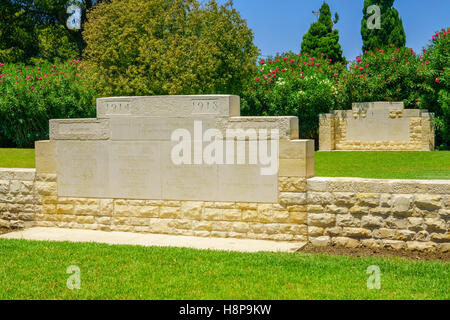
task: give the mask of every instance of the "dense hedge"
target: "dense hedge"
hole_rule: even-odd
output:
[[[93,87],[93,82],[80,61],[68,61],[60,64],[39,63],[34,66],[27,66],[19,64],[6,64],[0,63],[0,147],[33,147],[36,140],[48,139],[49,119],[64,118],[95,117],[95,100],[96,94]]]

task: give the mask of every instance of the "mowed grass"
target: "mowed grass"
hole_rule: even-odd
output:
[[[18,149],[0,148],[0,168],[35,168],[35,149]]]
[[[417,152],[349,152],[341,151],[343,152],[315,152],[315,175],[323,177],[355,177],[379,179],[450,179],[450,151]]]
[[[315,152],[315,175],[323,177],[355,177],[381,179],[450,179],[450,151],[436,151],[432,152]],[[35,168],[35,160],[34,149],[0,149],[0,168]]]
[[[192,250],[194,249],[121,246],[97,244],[34,242],[22,240],[0,240],[0,299],[190,299],[339,299],[450,299],[449,263],[437,261],[410,261],[397,258],[352,258],[343,256],[315,255],[296,253],[245,253]],[[367,289],[367,267],[377,265],[381,271],[381,290],[371,290]],[[72,265],[79,266],[81,273],[81,290],[69,290],[66,285],[68,277],[67,268]]]

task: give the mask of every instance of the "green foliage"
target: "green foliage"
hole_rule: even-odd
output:
[[[436,117],[437,140],[436,145],[441,148],[450,149],[450,35],[450,27],[435,33],[432,38],[432,42],[424,52],[421,61],[429,64],[429,71],[427,75],[426,81],[423,85],[422,91],[420,99],[420,104],[425,108],[435,113]]]
[[[361,32],[363,43],[363,50],[374,50],[384,48],[392,44],[395,47],[404,47],[406,43],[406,37],[402,21],[397,10],[392,7],[395,0],[365,0],[364,2],[363,17],[361,23]],[[366,9],[372,5],[377,5],[381,10],[381,29],[368,29],[367,22],[369,18],[373,13],[368,14]]]
[[[342,56],[342,50],[339,43],[339,37],[338,30],[333,30],[334,24],[338,22],[338,16],[336,12],[335,21],[332,21],[331,13],[329,5],[325,1],[320,9],[319,20],[311,24],[309,31],[304,35],[302,44],[301,45],[301,50],[302,54],[309,54],[312,56],[318,56],[322,54],[327,58],[332,60],[332,62],[342,62],[345,60]]]
[[[103,3],[97,6],[90,12],[83,35],[87,43],[84,55],[93,70],[105,96],[116,95],[151,95],[217,93],[232,93],[239,94],[251,75],[253,66],[259,51],[253,43],[253,34],[237,11],[233,9],[230,2],[220,6],[213,0],[201,6],[197,0],[176,0],[172,1],[160,0],[113,0],[109,3]]]
[[[66,59],[78,57],[79,55],[78,49],[76,43],[71,40],[66,31],[64,27],[60,25],[48,25],[48,26],[40,28],[38,36],[39,43],[40,57],[45,60],[55,62],[62,59]]]
[[[82,30],[86,17],[86,12],[101,0],[9,0],[0,0],[0,61],[13,63],[18,62],[29,63],[36,59],[47,59],[50,61],[60,61],[79,58],[86,44],[82,38],[81,30],[71,30],[67,28],[66,23],[70,15],[66,11],[69,5],[75,3],[82,9],[81,24]]]
[[[37,36],[36,34],[35,21],[27,15],[25,11],[18,5],[9,0],[0,0],[0,61],[5,62],[13,62],[24,61],[38,54],[38,45],[35,40]]]
[[[338,93],[336,89],[336,84],[339,74],[345,68],[340,64],[333,64],[322,56],[315,58],[305,54],[287,53],[265,61],[261,59],[260,66],[255,67],[254,81],[242,96],[241,110],[244,115],[274,116],[293,115],[299,117],[299,129],[300,137],[317,139],[318,132],[319,114],[328,112],[338,106]]]
[[[71,61],[64,63],[54,65],[46,63],[29,66],[21,64],[0,64],[0,146],[33,147],[34,141],[48,139],[48,133],[49,119],[91,117],[95,116],[95,100],[96,94],[90,77],[83,66],[79,61]]]
[[[355,61],[350,64],[349,71],[342,74],[339,83],[340,100],[344,108],[350,108],[353,102],[387,101],[403,101],[406,108],[413,108],[417,107],[421,84],[426,80],[426,73],[429,72],[428,64],[418,69],[419,59],[412,49],[388,47],[374,51],[366,51],[362,57],[357,57]]]

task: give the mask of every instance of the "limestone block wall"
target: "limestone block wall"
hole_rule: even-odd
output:
[[[354,103],[352,110],[336,110],[329,114],[321,114],[319,118],[319,147],[321,151],[344,150],[372,150],[429,151],[434,150],[434,124],[433,115],[424,110],[414,109],[404,109],[403,103],[376,102],[374,103]]]
[[[278,176],[278,203],[222,202],[192,201],[138,200],[95,198],[70,198],[57,196],[57,174],[39,171],[49,171],[51,167],[39,165],[40,169],[0,169],[0,227],[12,229],[35,226],[166,234],[293,241],[309,241],[316,246],[337,245],[337,246],[406,249],[450,251],[450,181],[412,180],[385,180],[350,178],[309,178],[297,176]]]
[[[352,178],[315,178],[307,180],[307,196],[308,228],[309,241],[318,246],[334,245],[350,247],[364,246],[374,248],[387,247],[398,249],[440,250],[445,251],[450,251],[450,181],[400,180],[383,180]]]
[[[14,229],[32,226],[35,219],[35,200],[34,191],[35,169],[6,169],[0,168],[0,228]]]
[[[307,241],[306,182],[306,178],[280,178],[279,186],[282,197],[282,204],[237,202],[178,201],[156,200],[140,200],[77,198],[57,197],[57,191],[56,174],[37,174],[36,179],[36,189],[37,201],[35,226],[85,229],[109,231],[118,231],[211,237],[262,239],[293,241]]]

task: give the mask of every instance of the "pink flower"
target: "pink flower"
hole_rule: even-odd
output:
[[[31,88],[32,91],[35,89],[33,85]]]
[[[365,68],[362,67],[360,67],[360,71],[361,71]]]
[[[293,59],[291,59],[290,62],[292,64],[296,61]]]
[[[392,57],[392,61],[395,61],[395,57]]]
[[[368,68],[370,66],[367,64],[365,64],[365,68]]]
[[[259,77],[256,77],[255,81],[259,81],[260,80]]]
[[[438,79],[437,77],[435,80],[436,83],[439,83],[440,81],[439,77]]]
[[[337,77],[339,75],[336,73],[334,73],[334,77]]]

